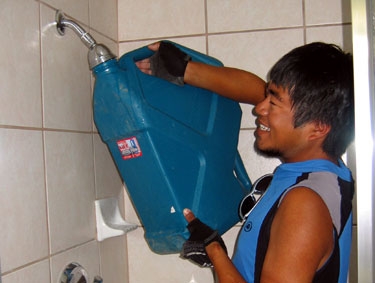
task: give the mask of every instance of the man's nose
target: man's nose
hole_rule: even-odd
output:
[[[269,101],[270,99],[268,95],[263,101],[257,104],[255,108],[255,112],[257,116],[264,116],[268,114],[269,107],[270,101]]]

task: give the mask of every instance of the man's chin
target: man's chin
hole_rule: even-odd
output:
[[[279,151],[271,149],[262,149],[258,147],[256,143],[254,143],[254,148],[257,153],[263,156],[268,157],[273,157],[280,158],[281,155]]]

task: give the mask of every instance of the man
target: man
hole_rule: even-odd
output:
[[[217,233],[198,220],[189,209],[183,210],[191,236],[184,246],[183,256],[204,265],[212,264],[219,282],[346,282],[351,242],[351,201],[355,190],[350,171],[339,159],[353,139],[354,125],[353,71],[351,55],[345,53],[335,45],[320,43],[313,43],[294,49],[279,60],[273,67],[267,84],[253,74],[233,68],[210,66],[195,62],[170,43],[162,42],[149,47],[157,51],[150,61],[137,62],[140,69],[151,62],[151,70],[145,71],[156,75],[161,68],[171,75],[195,86],[205,88],[237,101],[254,104],[257,124],[255,146],[261,152],[279,157],[283,163],[275,171],[271,182],[266,192],[248,216],[241,230],[232,261],[227,255],[225,246]]]

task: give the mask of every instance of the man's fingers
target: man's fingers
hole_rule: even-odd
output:
[[[185,218],[189,223],[195,219],[195,215],[193,213],[190,209],[185,208],[183,211],[183,213]]]
[[[149,49],[153,51],[157,51],[159,49],[160,43],[161,42],[155,42],[157,43],[150,44],[148,47]]]
[[[143,72],[150,75],[152,74],[150,67],[150,61],[147,57],[147,59],[145,59],[135,62],[136,66]]]

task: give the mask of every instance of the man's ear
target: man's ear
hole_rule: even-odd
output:
[[[323,139],[327,136],[331,129],[331,126],[327,124],[320,122],[313,122],[311,126],[312,126],[312,129],[310,133],[310,140],[317,139]]]

